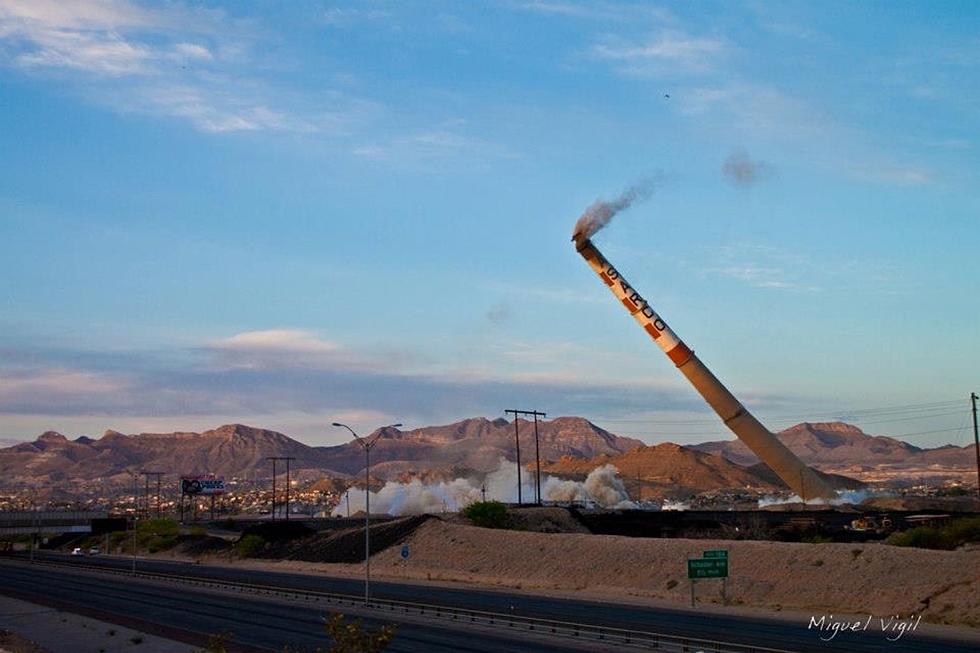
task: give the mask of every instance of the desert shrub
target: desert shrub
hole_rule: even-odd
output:
[[[110,542],[109,547],[110,551],[107,551],[107,553],[113,550],[117,550],[121,548],[127,540],[128,534],[124,531],[115,531],[110,534]]]
[[[228,653],[227,643],[232,639],[232,633],[219,633],[217,634],[211,634],[208,636],[207,645],[197,653]]]
[[[801,538],[801,542],[806,543],[817,544],[826,543],[830,543],[834,542],[833,538],[827,535],[819,533],[805,535]]]
[[[333,615],[327,622],[325,627],[327,632],[333,640],[333,645],[327,650],[331,653],[380,653],[385,650],[395,636],[396,626],[390,624],[384,626],[376,632],[370,632],[364,628],[360,619],[348,623],[343,615],[338,613]]]
[[[481,501],[472,503],[465,507],[462,511],[462,515],[471,521],[474,525],[489,528],[501,528],[505,527],[507,520],[507,510],[505,505],[498,501]]]
[[[969,542],[980,542],[980,517],[971,517],[957,520],[953,522],[948,526],[943,529],[943,536],[951,546],[953,548]]]
[[[954,549],[968,542],[980,542],[980,517],[970,517],[957,520],[942,528],[922,526],[893,534],[887,538],[886,543],[898,546],[907,546],[934,549]]]
[[[155,553],[173,548],[176,544],[180,531],[180,525],[174,520],[162,518],[142,521],[137,523],[136,534],[137,547],[151,553]],[[129,546],[124,541],[123,546]]]
[[[248,534],[243,536],[235,545],[236,552],[242,557],[254,557],[264,549],[266,542],[262,537],[252,534]]]
[[[144,545],[148,552],[155,553],[173,548],[177,543],[177,538],[174,536],[153,536],[147,540]]]
[[[961,486],[954,486],[952,487],[942,489],[937,492],[937,496],[948,496],[952,497],[965,496],[972,496],[973,492],[965,487]]]
[[[940,530],[935,528],[924,526],[920,526],[908,530],[895,533],[891,535],[886,539],[886,543],[898,546],[926,548],[933,549],[943,549],[948,548],[945,544]]]
[[[167,536],[174,537],[178,535],[180,531],[180,526],[178,522],[172,519],[161,518],[157,519],[151,519],[138,522],[137,529],[138,534],[153,535],[167,537]]]

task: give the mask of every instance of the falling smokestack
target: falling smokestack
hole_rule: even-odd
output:
[[[798,458],[747,410],[676,335],[644,299],[633,289],[589,239],[596,230],[585,230],[582,216],[577,224],[573,239],[580,254],[656,343],[666,354],[719,416],[728,428],[786,483],[795,492],[805,500],[817,498],[830,499],[837,495],[828,484]],[[608,222],[608,217],[599,227]]]

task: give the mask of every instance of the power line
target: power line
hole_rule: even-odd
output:
[[[940,433],[960,431],[961,427],[954,428],[938,429],[934,430],[891,435],[887,436],[894,439],[911,437],[915,437]]]
[[[834,411],[811,413],[807,415],[793,414],[760,414],[760,418],[769,421],[784,421],[811,422],[820,418],[841,419],[874,423],[866,420],[887,415],[906,415],[910,413],[921,413],[924,418],[935,412],[939,416],[957,413],[961,410],[950,410],[962,405],[962,401],[945,401],[927,403],[864,409],[841,409]],[[717,419],[703,418],[668,420],[633,418],[612,418],[602,417],[596,421],[616,423],[634,423],[656,425],[688,425],[717,424]]]
[[[724,435],[731,435],[727,431],[715,432],[707,432],[703,431],[697,432],[676,432],[668,433],[661,431],[643,431],[631,430],[627,432],[630,435],[678,436],[695,437],[716,437]],[[909,437],[913,437],[948,432],[961,431],[963,427],[950,428],[891,435],[883,436],[895,439]]]

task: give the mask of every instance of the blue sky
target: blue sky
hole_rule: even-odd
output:
[[[232,3],[0,0],[0,438],[28,438],[50,428],[70,434],[209,428],[232,420],[273,428],[316,444],[345,439],[326,425],[340,419],[364,430],[395,421],[418,427],[518,407],[585,416],[617,433],[688,443],[727,435],[717,419],[579,259],[568,240],[576,217],[597,198],[611,198],[640,177],[657,179],[657,190],[596,238],[605,253],[732,390],[775,429],[805,420],[850,419],[875,434],[906,435],[916,445],[969,442],[967,402],[980,360],[977,296],[980,195],[980,10],[974,2],[885,3],[333,2]]]

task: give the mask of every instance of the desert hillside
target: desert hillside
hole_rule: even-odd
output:
[[[840,613],[884,615],[922,613],[927,621],[980,626],[980,550],[935,551],[878,544],[817,544],[722,540],[650,539],[571,533],[540,533],[479,528],[433,519],[422,525],[410,538],[411,557],[408,563],[400,558],[398,547],[391,547],[373,558],[371,570],[379,576],[450,581],[536,590],[586,591],[611,596],[645,597],[684,604],[690,600],[685,560],[700,557],[705,549],[729,549],[731,572],[728,595],[732,604],[779,609],[824,610]],[[701,602],[720,602],[719,582],[702,582],[697,589]]]

